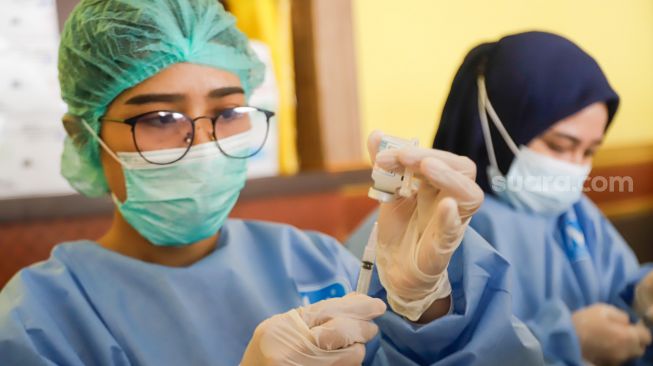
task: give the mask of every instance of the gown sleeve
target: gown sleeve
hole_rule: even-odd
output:
[[[582,356],[581,351],[571,317],[572,313],[567,306],[561,299],[550,299],[539,305],[537,313],[531,318],[524,322],[539,341],[543,351],[545,360],[547,365],[581,365],[585,364]]]
[[[376,320],[380,330],[380,340],[365,361],[369,365],[543,365],[542,351],[538,342],[526,325],[512,315],[511,298],[509,291],[509,264],[472,229],[468,229],[462,243],[453,256],[448,269],[452,288],[453,312],[424,325],[417,325],[390,311]],[[375,275],[370,290],[371,295],[386,300],[386,293]],[[351,263],[349,272],[358,273],[358,261]],[[365,241],[367,236],[359,233],[359,241]],[[365,246],[351,241],[347,245]],[[352,257],[343,253],[343,257]]]
[[[589,212],[588,217],[592,214],[597,215],[593,219],[589,217],[585,220],[597,224],[591,232],[596,236],[595,241],[601,246],[596,249],[598,253],[595,259],[600,270],[601,283],[607,284],[602,295],[608,303],[618,307],[630,314],[632,323],[639,321],[638,316],[632,308],[636,285],[653,270],[653,263],[648,263],[641,266],[632,250],[614,227],[588,199],[582,203],[591,206],[583,212]],[[634,365],[653,365],[653,345],[649,345],[643,357],[630,363]]]
[[[653,264],[640,265],[632,250],[614,227],[590,201],[583,202],[583,204],[592,206],[582,211],[585,215],[585,219],[588,225],[593,225],[589,235],[594,235],[587,240],[597,243],[595,258],[596,266],[600,271],[601,283],[608,285],[603,290],[602,297],[607,302],[632,313],[632,306],[635,288],[639,281],[653,269]]]

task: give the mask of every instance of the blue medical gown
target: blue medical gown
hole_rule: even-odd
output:
[[[176,268],[147,263],[109,251],[90,241],[67,243],[56,246],[50,259],[20,271],[0,293],[0,365],[237,365],[257,325],[266,318],[302,305],[350,292],[357,277],[360,262],[333,239],[322,234],[301,231],[289,226],[265,223],[230,220],[222,230],[217,249],[189,267]],[[454,313],[422,326],[409,322],[389,311],[377,321],[382,334],[367,345],[366,365],[535,365],[543,362],[539,345],[528,329],[511,316],[509,295],[506,289],[506,262],[495,254],[475,233],[470,232],[453,259],[450,272],[453,287]],[[371,292],[383,299],[384,293],[375,276]]]
[[[635,317],[631,307],[634,287],[638,281],[652,269],[650,265],[640,267],[635,255],[617,231],[588,198],[584,197],[564,215],[572,215],[576,217],[585,238],[585,247],[571,247],[565,238],[563,217],[548,217],[516,211],[506,204],[493,196],[488,196],[478,213],[473,217],[471,225],[511,263],[514,271],[514,285],[512,289],[515,315],[524,320],[542,344],[545,357],[550,363],[569,364],[582,364],[580,348],[570,315],[575,311],[596,303],[607,303],[618,307]]]
[[[635,321],[635,316],[631,308],[634,287],[639,280],[652,269],[650,265],[640,267],[634,254],[614,228],[586,196],[562,216],[549,217],[517,211],[493,196],[487,194],[484,203],[472,219],[470,226],[499,251],[511,264],[512,287],[513,307],[514,314],[525,323],[541,343],[547,364],[570,365],[583,365],[580,348],[571,317],[573,311],[600,302],[614,305],[628,312]],[[375,217],[375,212],[347,242],[348,248],[360,257]],[[564,219],[567,215],[576,218],[585,239],[585,246],[572,246],[564,235]],[[638,364],[651,364],[648,350],[645,359],[638,360]]]

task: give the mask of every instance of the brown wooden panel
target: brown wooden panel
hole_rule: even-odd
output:
[[[590,176],[593,177],[601,177],[609,183],[609,180],[616,177],[631,179],[632,183],[632,191],[623,190],[596,192],[592,191],[588,192],[588,196],[598,203],[605,203],[637,198],[643,198],[653,196],[653,162],[628,165],[598,167],[594,168]],[[624,188],[628,188],[630,185],[624,184]],[[615,188],[619,188],[619,184],[615,184]],[[598,189],[602,188],[599,184]]]
[[[365,216],[375,208],[375,202],[365,197],[348,196],[338,192],[296,196],[292,196],[239,202],[232,213],[232,217],[270,221],[289,224],[303,229],[320,231],[343,241]]]
[[[111,215],[95,216],[73,218],[63,218],[43,220],[20,221],[0,224],[0,289],[12,275],[20,269],[39,261],[47,259],[53,246],[62,242],[99,237],[110,227]]]
[[[586,193],[602,210],[609,217],[638,214],[653,211],[653,162],[640,162],[636,164],[631,164],[600,166],[596,166],[591,173],[591,177],[600,177],[602,180],[596,182],[600,183],[594,187],[602,191],[595,191],[591,190]],[[613,184],[612,190],[603,190],[605,187],[610,188],[610,179],[628,179],[632,184],[624,183],[622,187],[617,183]],[[602,182],[608,183],[606,187],[602,186]],[[585,188],[591,188],[588,183]]]
[[[352,9],[352,0],[312,0],[314,24],[316,64],[320,102],[320,126],[322,134],[326,168],[330,170],[346,169],[359,166],[364,161],[361,143],[361,126],[358,102],[357,68],[354,41],[354,31]]]
[[[351,0],[295,0],[292,4],[293,38],[296,90],[297,98],[297,134],[298,154],[302,170],[324,169],[329,170],[360,168],[364,159],[362,155],[360,120],[359,115],[356,65],[352,17]]]
[[[297,100],[296,112],[297,134],[297,150],[301,171],[324,169],[324,156],[320,126],[320,103],[318,91],[318,82],[315,55],[316,45],[314,39],[313,0],[293,0],[291,15],[292,21],[293,45],[295,72],[295,88]]]

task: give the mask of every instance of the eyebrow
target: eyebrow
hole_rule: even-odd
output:
[[[124,103],[128,105],[141,105],[155,103],[173,103],[182,101],[187,97],[182,94],[143,94],[132,97]],[[208,93],[208,98],[220,98],[235,94],[244,94],[244,90],[240,87],[225,87],[223,88],[215,89]]]
[[[569,140],[575,145],[577,145],[581,143],[581,141],[577,138],[573,136],[564,133],[552,131],[551,133],[554,137],[558,137],[563,138]],[[598,145],[602,143],[603,139],[598,139],[593,141],[591,145]]]
[[[219,98],[234,94],[245,94],[243,88],[239,87],[225,87],[223,88],[215,89],[211,91],[208,95],[209,98]]]
[[[141,94],[143,95],[138,95],[131,98],[126,101],[125,104],[130,105],[140,105],[154,103],[172,103],[180,101],[186,98],[181,94]]]

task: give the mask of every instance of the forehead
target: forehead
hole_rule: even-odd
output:
[[[559,121],[551,127],[552,131],[560,132],[579,137],[584,137],[593,138],[598,136],[602,136],[605,131],[608,119],[608,112],[605,103],[598,102],[586,107],[574,114]]]
[[[205,94],[212,90],[226,87],[241,86],[241,82],[237,75],[221,69],[207,66],[188,63],[180,63],[172,65],[122,93],[116,100],[125,100],[137,94],[167,93],[184,94],[200,93]]]

